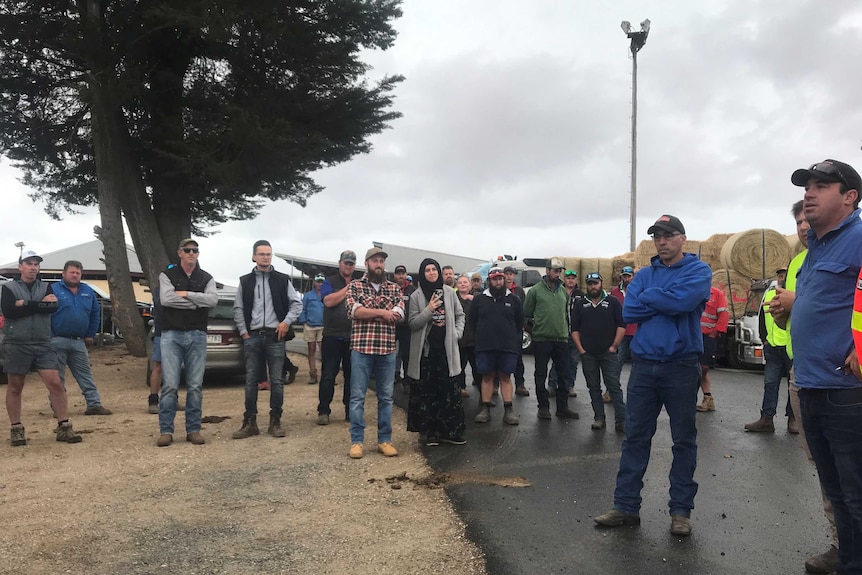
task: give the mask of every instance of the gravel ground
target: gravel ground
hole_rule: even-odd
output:
[[[204,407],[206,446],[183,442],[183,413],[178,414],[174,445],[157,449],[158,416],[146,413],[145,360],[127,355],[121,348],[92,350],[91,360],[104,405],[114,411],[113,415],[84,417],[85,402],[71,376],[68,381],[72,422],[85,441],[74,445],[56,443],[45,390],[37,376],[31,376],[25,388],[23,422],[27,430],[28,446],[12,448],[7,437],[0,449],[0,508],[8,529],[0,530],[0,572],[33,575],[65,573],[110,574],[384,574],[485,574],[485,560],[480,550],[464,537],[464,528],[421,454],[414,435],[405,431],[405,414],[396,408],[393,414],[394,441],[401,455],[386,459],[375,452],[376,402],[372,392],[366,404],[368,429],[365,459],[349,460],[348,424],[340,419],[340,404],[335,405],[330,426],[316,426],[317,385],[308,385],[305,357],[294,357],[301,370],[295,384],[286,387],[285,410],[286,438],[277,439],[264,435],[236,441],[229,436],[241,425],[243,406],[242,382],[205,384]],[[269,393],[259,393],[259,424],[265,429]]]

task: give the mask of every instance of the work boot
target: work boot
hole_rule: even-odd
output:
[[[538,410],[537,417],[540,419],[549,420],[551,419],[551,415],[550,411],[548,407],[540,407]]]
[[[513,406],[504,406],[504,410],[503,423],[510,425],[519,425],[519,416],[514,413]]]
[[[316,372],[311,372],[309,378],[308,384],[316,384],[318,383],[317,374]]]
[[[594,522],[600,526],[605,527],[617,527],[627,525],[639,525],[641,522],[639,515],[632,515],[626,514],[617,510],[612,510],[604,514],[594,517]]]
[[[807,573],[824,574],[828,574],[833,572],[839,565],[838,549],[834,546],[830,546],[829,550],[823,553],[809,557],[805,562],[805,568]]]
[[[521,386],[516,386],[515,393],[516,395],[521,396],[529,396],[530,394],[529,390],[523,385],[519,385]]]
[[[773,421],[773,417],[762,415],[759,420],[743,425],[746,432],[774,432],[775,430]]]
[[[235,439],[242,439],[261,434],[256,422],[256,416],[248,416],[244,417],[241,429],[231,435]]]
[[[488,423],[491,419],[490,407],[487,403],[483,403],[481,408],[478,414],[474,417],[474,422],[479,423]]]
[[[322,413],[318,415],[317,420],[317,425],[329,425],[330,421],[329,420],[329,414]]]
[[[796,419],[793,415],[789,415],[787,421],[787,429],[788,433],[796,435],[800,432],[798,423]]]
[[[56,430],[56,440],[59,442],[74,443],[78,443],[82,441],[82,437],[74,432],[70,421],[66,421],[59,424]]]
[[[691,534],[692,526],[690,518],[676,514],[671,516],[672,521],[670,530],[671,534],[679,536],[688,536]]]
[[[112,411],[106,408],[101,405],[95,406],[87,407],[83,415],[91,416],[96,415],[111,415]]]
[[[11,446],[22,446],[26,445],[25,430],[24,426],[21,424],[18,424],[11,426]]]
[[[186,441],[191,443],[195,445],[201,445],[205,444],[205,439],[200,432],[189,432],[186,437]]]
[[[157,447],[163,447],[168,446],[172,443],[173,439],[171,434],[161,434],[157,440]]]
[[[593,421],[591,425],[591,429],[596,430],[601,430],[606,428],[606,423],[605,419],[602,419],[598,418]]]
[[[714,398],[712,395],[704,395],[702,402],[696,408],[698,412],[708,412],[716,410]]]
[[[281,416],[279,415],[270,415],[270,421],[269,426],[267,432],[270,436],[275,437],[285,437],[286,434],[282,427],[280,422]]]
[[[291,384],[295,382],[296,376],[299,370],[298,366],[293,365],[288,368],[288,376],[285,382],[287,384]]]
[[[579,419],[579,414],[567,407],[563,408],[559,407],[556,410],[555,415],[556,417],[566,419]]]

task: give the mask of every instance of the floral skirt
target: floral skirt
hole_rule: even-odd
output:
[[[420,379],[412,382],[410,386],[407,427],[408,431],[423,433],[440,438],[452,438],[464,436],[465,428],[464,413],[457,376],[449,376],[448,363],[445,351],[432,349],[427,357],[422,357],[420,364]]]

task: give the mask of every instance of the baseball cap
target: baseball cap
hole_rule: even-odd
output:
[[[41,263],[44,259],[35,252],[36,251],[30,250],[22,252],[19,258],[19,263],[23,263],[24,260],[32,259],[36,259]]]
[[[339,261],[343,262],[356,263],[357,259],[355,252],[351,250],[345,250],[340,254]]]
[[[778,268],[775,273],[787,272],[788,270],[788,268],[786,267],[780,267],[782,268]]]
[[[567,276],[577,276],[577,270],[571,269],[567,269],[564,275]]]
[[[498,267],[494,267],[489,270],[488,274],[488,278],[490,279],[495,277],[504,276],[504,270]]]
[[[585,279],[586,283],[597,282],[595,283],[602,282],[602,278],[600,274],[597,272],[593,272],[588,274],[587,274]]]
[[[403,265],[399,265],[397,266],[396,266],[393,273],[406,273],[407,271],[406,267]]]
[[[197,241],[191,238],[186,238],[182,240],[181,240],[179,244],[178,249],[180,249],[186,246],[187,244],[192,243],[197,247],[199,247],[199,245]]]
[[[827,182],[840,182],[845,184],[848,189],[855,189],[862,194],[862,179],[856,170],[851,166],[845,163],[831,159],[827,159],[821,162],[813,164],[807,169],[797,169],[791,176],[791,182],[795,185],[801,187],[805,187],[809,179],[815,179]]]
[[[621,275],[633,275],[633,268],[630,266],[624,266],[621,271]]]
[[[681,221],[675,216],[665,214],[659,217],[655,222],[647,231],[648,234],[652,234],[657,231],[674,232],[678,232],[681,234],[686,234],[685,229]]]
[[[365,259],[366,261],[371,258],[377,255],[383,255],[384,259],[388,257],[388,254],[384,250],[380,248],[375,246],[376,247],[369,248],[366,252]]]
[[[320,273],[319,273],[314,277],[314,281],[317,282],[321,282],[325,281],[325,277]]]
[[[550,269],[565,269],[565,265],[562,259],[558,257],[553,257],[548,261],[547,268]]]
[[[516,269],[512,266],[505,266],[503,269],[503,273],[517,273]]]
[[[482,275],[480,273],[476,272],[472,274],[471,279],[471,280],[476,279],[482,279]]]

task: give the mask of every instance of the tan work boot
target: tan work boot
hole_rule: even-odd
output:
[[[242,439],[261,434],[257,425],[255,416],[244,417],[242,428],[231,435],[235,439]]]
[[[350,446],[349,452],[349,457],[355,459],[359,459],[363,457],[364,453],[363,445],[359,443],[355,443]]]
[[[397,449],[389,442],[383,442],[378,444],[377,451],[386,457],[393,457],[398,455]]]
[[[161,434],[157,440],[157,447],[163,447],[168,446],[172,443],[173,439],[171,434]]]
[[[279,415],[270,415],[270,421],[269,426],[267,432],[270,436],[275,437],[285,437],[286,434],[282,427],[280,422],[281,416]]]
[[[773,417],[762,415],[759,420],[743,425],[746,432],[774,432],[775,430],[773,421]]]
[[[708,412],[716,410],[714,398],[712,395],[707,396],[705,394],[702,401],[696,408],[698,412]]]
[[[59,442],[74,443],[78,443],[82,441],[82,437],[74,432],[72,426],[71,422],[67,421],[58,425],[56,432],[56,440]]]

